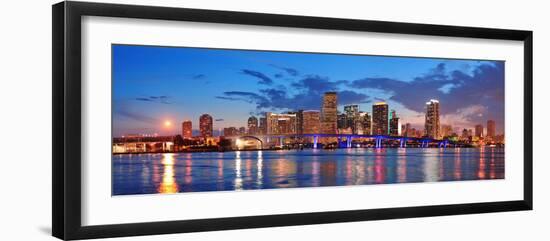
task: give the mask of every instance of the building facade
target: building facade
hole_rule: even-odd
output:
[[[372,134],[371,121],[371,117],[369,113],[367,112],[360,112],[360,122],[359,124],[361,127],[358,134],[367,135],[368,135]]]
[[[278,114],[270,112],[266,112],[266,134],[296,134],[296,114]]]
[[[206,138],[214,136],[213,135],[213,117],[208,114],[204,114],[200,116],[199,121],[200,133],[202,138]]]
[[[488,120],[487,123],[487,131],[486,136],[489,138],[493,138],[493,140],[496,136],[496,124],[494,120]]]
[[[258,125],[258,119],[256,117],[252,116],[248,118],[247,124],[248,130],[248,134],[253,135],[258,134],[259,130]]]
[[[479,124],[475,126],[475,136],[478,137],[483,137],[483,125]]]
[[[193,137],[192,130],[192,121],[188,120],[186,120],[182,122],[182,137],[185,139],[191,139]]]
[[[320,118],[321,116],[319,111],[313,110],[309,110],[307,111],[303,111],[302,113],[303,117],[303,121],[302,126],[303,134],[316,134],[320,133],[321,129],[320,122]]]
[[[372,107],[372,114],[373,112],[372,121],[372,134],[375,135],[387,135],[389,130],[388,125],[388,105],[384,102],[376,102]]]
[[[321,132],[324,134],[337,134],[337,92],[326,92],[323,97],[321,117]]]
[[[391,113],[389,124],[389,134],[393,136],[400,136],[401,134],[401,126],[399,118],[397,115],[395,110],[392,110]]]
[[[425,135],[428,137],[436,139],[440,139],[441,138],[440,129],[440,108],[439,101],[433,99],[426,103],[425,127]]]

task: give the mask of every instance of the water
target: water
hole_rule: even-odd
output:
[[[445,149],[429,148],[390,148],[384,149],[354,149],[320,150],[251,151],[229,152],[141,154],[113,155],[113,195],[164,193],[239,190],[354,185],[402,183],[495,179],[504,179],[504,149],[496,148],[449,148]]]

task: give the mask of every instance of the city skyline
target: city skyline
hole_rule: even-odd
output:
[[[345,113],[344,106],[355,105],[357,109],[367,113],[372,117],[375,112],[370,107],[377,102],[386,102],[390,107],[386,111],[394,110],[401,121],[399,125],[407,123],[418,129],[425,127],[425,102],[435,98],[445,101],[440,114],[441,125],[449,125],[455,128],[474,129],[477,124],[485,125],[488,120],[492,121],[491,132],[503,135],[504,111],[504,94],[503,63],[496,61],[477,61],[373,56],[360,56],[325,54],[283,53],[279,52],[152,47],[113,45],[113,84],[113,136],[132,134],[158,134],[163,135],[182,134],[183,122],[190,119],[193,136],[200,132],[199,119],[202,114],[210,114],[211,137],[227,127],[249,127],[249,116],[261,117],[266,112],[283,113],[301,110],[323,110],[323,97],[326,91],[338,93],[337,113]],[[189,61],[193,58],[216,60],[215,66],[203,61]],[[302,64],[300,60],[314,60],[312,64]],[[166,122],[178,123],[174,125],[162,125]],[[336,119],[331,112],[330,120]],[[324,72],[328,68],[336,71]],[[311,70],[323,66],[327,68]],[[137,68],[141,71],[129,71]],[[391,126],[386,126],[387,133]],[[453,130],[460,135],[460,130]]]

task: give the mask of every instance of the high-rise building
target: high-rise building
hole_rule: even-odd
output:
[[[448,137],[452,135],[453,133],[453,129],[451,125],[448,125],[444,124],[442,125],[441,126],[441,137]]]
[[[343,113],[341,113],[337,115],[337,128],[339,129],[343,129],[347,128],[347,119],[345,114]]]
[[[376,102],[372,107],[372,134],[375,135],[387,135],[389,130],[388,125],[388,105],[384,102]]]
[[[258,119],[256,117],[252,116],[248,118],[247,124],[248,130],[248,134],[253,135],[258,134]]]
[[[296,114],[278,114],[270,112],[266,112],[266,126],[267,134],[296,134]]]
[[[402,135],[408,137],[412,136],[411,125],[410,123],[406,123],[403,128],[402,131],[403,132]]]
[[[267,121],[266,117],[260,117],[259,122],[259,134],[265,135],[266,133],[267,135]]]
[[[208,114],[204,114],[200,116],[199,121],[199,126],[201,137],[205,138],[212,137],[213,135],[213,117]]]
[[[325,92],[323,99],[322,105],[321,122],[321,132],[324,134],[337,134],[337,92]]]
[[[345,106],[344,107],[344,112],[345,116],[346,128],[351,128],[352,132],[352,133],[357,134],[358,130],[359,114],[359,109],[358,105],[347,105]]]
[[[495,121],[493,120],[488,120],[487,123],[487,131],[486,136],[490,138],[494,138],[496,135],[496,128]]]
[[[477,125],[475,125],[475,136],[478,137],[483,137],[483,125],[479,124]]]
[[[298,110],[296,113],[296,133],[299,134],[303,134],[303,110]]]
[[[440,131],[440,108],[439,101],[434,99],[433,99],[426,103],[425,128],[425,133],[427,137],[438,139],[441,138]]]
[[[185,139],[191,139],[193,137],[192,130],[192,122],[190,120],[186,120],[182,122],[182,137]]]
[[[239,134],[239,130],[235,127],[227,127],[223,129],[223,134],[225,137],[238,136]]]
[[[303,111],[302,116],[303,114],[303,122],[302,124],[303,134],[316,134],[320,133],[320,112],[315,110],[306,110],[308,111]]]
[[[358,124],[360,125],[360,131],[358,131],[358,134],[369,135],[371,134],[371,117],[368,112],[360,112],[359,116],[360,120]]]
[[[390,131],[389,129],[389,131],[390,135],[394,136],[398,136],[401,135],[400,123],[399,118],[396,114],[396,111],[392,109],[389,124]]]
[[[246,133],[246,128],[244,127],[240,127],[238,130],[239,135],[245,135]]]
[[[469,133],[468,129],[463,129],[461,137],[462,140],[466,140],[469,139],[471,133]]]

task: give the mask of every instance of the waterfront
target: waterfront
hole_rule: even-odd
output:
[[[336,186],[378,184],[497,179],[504,179],[504,148],[355,148],[328,150],[317,149],[266,151],[248,151],[192,153],[125,154],[112,156],[112,167],[113,195],[165,193],[214,191],[245,190],[304,187]]]

